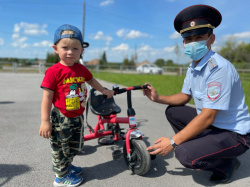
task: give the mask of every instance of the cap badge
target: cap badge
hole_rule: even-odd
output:
[[[190,24],[191,27],[194,27],[195,25],[195,21],[192,21]]]

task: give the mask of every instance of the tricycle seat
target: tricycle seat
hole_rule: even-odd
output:
[[[103,95],[101,94],[98,95],[97,91],[93,88],[91,88],[90,93],[90,107],[92,112],[97,115],[106,116],[113,114],[116,114],[121,112],[121,108],[117,105],[116,104],[113,97],[105,99]]]

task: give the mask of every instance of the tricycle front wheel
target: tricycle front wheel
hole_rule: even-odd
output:
[[[151,158],[149,152],[145,149],[147,149],[147,147],[144,141],[140,139],[133,139],[130,141],[131,153],[131,159],[129,160],[126,149],[126,144],[124,141],[123,152],[124,158],[127,165],[131,169],[133,173],[139,175],[143,175],[147,173],[150,168],[151,164]]]

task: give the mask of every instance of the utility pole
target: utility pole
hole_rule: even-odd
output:
[[[135,54],[134,61],[135,59],[135,64],[139,63],[138,62],[137,49],[137,45],[135,43]]]
[[[83,3],[83,16],[82,29],[82,36],[84,42],[85,27],[85,0]],[[81,60],[80,58],[80,63],[83,64],[84,64],[83,58],[83,54]]]

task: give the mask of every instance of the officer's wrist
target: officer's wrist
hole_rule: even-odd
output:
[[[170,142],[174,149],[175,150],[178,146],[171,137],[170,140]]]

